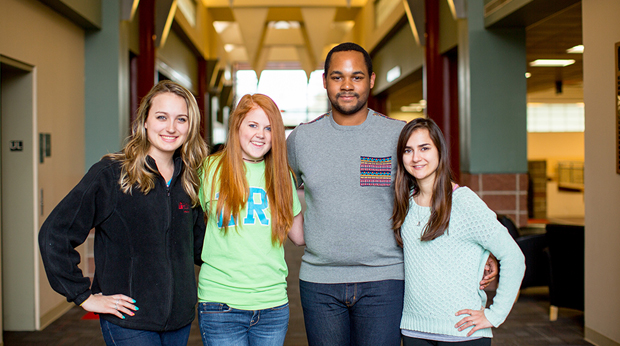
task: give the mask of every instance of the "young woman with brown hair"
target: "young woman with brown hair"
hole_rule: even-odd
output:
[[[392,221],[397,242],[403,247],[405,268],[405,292],[401,328],[405,346],[432,345],[491,345],[491,328],[499,326],[506,318],[515,300],[525,269],[523,254],[508,232],[497,220],[496,216],[476,194],[468,188],[455,185],[450,169],[448,149],[440,129],[431,119],[418,118],[405,125],[400,135],[397,146],[398,165],[395,181],[395,200]],[[491,306],[485,309],[486,294],[480,287],[478,280],[483,274],[490,251],[499,261],[501,274],[496,295]]]

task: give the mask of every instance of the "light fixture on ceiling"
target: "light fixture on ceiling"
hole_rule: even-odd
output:
[[[575,63],[575,60],[571,59],[538,59],[529,63],[530,66],[537,67],[563,67],[571,65]]]
[[[401,112],[408,112],[419,113],[423,112],[426,107],[426,100],[422,99],[417,103],[412,103],[406,106],[403,106],[400,108]]]
[[[531,77],[531,73],[530,72],[526,72],[525,75],[525,77],[526,79]]]
[[[235,45],[233,44],[225,44],[224,46],[224,50],[228,53],[232,51],[235,47]]]
[[[389,83],[393,81],[401,76],[401,71],[400,66],[395,66],[387,72],[386,77],[387,82]]]
[[[223,21],[213,21],[213,24],[214,28],[218,34],[220,34],[226,30],[231,24],[233,22]]]
[[[268,28],[279,30],[296,29],[300,28],[300,23],[296,21],[270,21],[268,24]]]
[[[574,54],[583,54],[584,50],[584,46],[582,45],[577,45],[573,47],[566,50],[567,53]]]

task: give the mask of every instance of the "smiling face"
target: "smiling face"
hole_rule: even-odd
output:
[[[189,129],[189,125],[187,105],[184,98],[169,92],[164,92],[154,97],[144,126],[146,130],[148,139],[150,146],[148,154],[156,160],[171,160],[174,153],[186,140]]]
[[[408,140],[403,155],[403,164],[406,170],[417,180],[419,185],[430,183],[429,186],[433,186],[437,169],[439,164],[439,151],[431,138],[428,130],[424,128],[413,131]]]
[[[369,94],[374,84],[375,76],[373,72],[370,76],[362,53],[357,51],[340,51],[334,53],[331,57],[330,65],[326,75],[323,76],[324,86],[326,90],[334,112],[344,116],[348,116],[361,114],[365,115]]]
[[[239,138],[242,151],[242,157],[247,160],[262,160],[271,148],[272,141],[271,132],[271,125],[268,117],[262,108],[258,107],[253,107],[246,115],[239,128]]]

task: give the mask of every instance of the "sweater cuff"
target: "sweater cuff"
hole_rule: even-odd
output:
[[[505,318],[506,317],[502,318],[502,316],[498,316],[498,314],[488,308],[487,307],[484,311],[485,316],[490,323],[496,328],[504,322]]]
[[[73,301],[76,305],[80,306],[91,296],[92,292],[90,289],[77,296]]]

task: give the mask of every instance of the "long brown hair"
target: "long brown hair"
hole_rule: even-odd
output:
[[[404,126],[399,137],[397,147],[397,159],[398,163],[394,186],[394,204],[392,216],[392,227],[398,244],[403,247],[401,228],[410,208],[410,198],[416,196],[420,193],[417,180],[404,169],[403,155],[409,139],[414,132],[420,130],[427,130],[432,141],[438,151],[439,161],[435,176],[431,201],[431,215],[421,237],[422,242],[432,240],[442,235],[448,229],[452,204],[452,188],[453,174],[450,167],[449,158],[449,151],[442,133],[434,121],[428,118],[416,118]]]
[[[123,149],[119,152],[105,155],[104,157],[121,162],[121,175],[119,181],[123,193],[131,194],[134,187],[138,188],[144,195],[155,187],[156,172],[148,167],[146,160],[150,146],[145,125],[154,98],[163,93],[172,93],[183,98],[187,104],[189,128],[186,140],[174,155],[180,155],[183,162],[181,177],[184,190],[190,197],[194,206],[199,203],[198,193],[200,185],[199,175],[198,171],[208,153],[208,147],[200,135],[200,113],[194,96],[184,87],[174,82],[166,80],[160,82],[152,88],[148,94],[142,99],[137,112],[137,116],[132,125],[132,133]]]
[[[264,155],[265,165],[265,183],[271,216],[272,244],[283,244],[292,226],[293,220],[293,204],[291,176],[292,171],[288,163],[286,148],[285,130],[280,111],[272,99],[265,95],[259,94],[248,95],[243,96],[233,112],[230,119],[227,143],[222,151],[213,155],[217,160],[209,160],[206,171],[213,171],[212,185],[210,200],[215,200],[215,191],[219,192],[216,210],[216,215],[208,215],[213,218],[222,215],[222,226],[226,232],[231,218],[235,221],[235,225],[239,225],[241,208],[246,204],[249,197],[249,188],[246,176],[239,136],[239,131],[242,121],[251,110],[260,107],[268,117],[271,128],[271,149]]]

